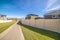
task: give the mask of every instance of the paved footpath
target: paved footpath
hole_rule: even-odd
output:
[[[1,40],[24,40],[24,38],[20,25],[16,24],[14,24],[12,28],[11,28],[9,32],[8,30],[8,33],[0,39]]]

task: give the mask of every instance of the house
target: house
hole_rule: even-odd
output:
[[[10,17],[6,18],[9,20],[17,20],[17,18],[12,18],[14,17],[10,18],[12,17],[8,18]]]
[[[37,17],[34,19],[45,19],[42,17]]]
[[[7,20],[6,15],[4,15],[0,14],[0,20],[6,20],[6,18]]]
[[[47,19],[60,19],[60,10],[55,10],[57,11],[54,11],[44,15],[44,18]]]
[[[38,17],[38,15],[34,14],[28,14],[25,19],[34,19]]]

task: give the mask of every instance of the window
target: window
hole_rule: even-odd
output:
[[[0,16],[3,17],[3,15]]]
[[[53,15],[53,19],[54,18],[57,16]]]
[[[60,15],[57,16],[60,17]]]
[[[55,15],[52,16],[55,17]]]

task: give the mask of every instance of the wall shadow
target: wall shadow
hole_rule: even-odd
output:
[[[22,24],[20,20],[17,24],[18,24],[24,27],[29,29],[30,30],[34,31],[43,35],[44,35],[48,36],[57,40],[60,40],[60,33],[55,32],[51,31],[38,28],[37,28],[30,26]]]

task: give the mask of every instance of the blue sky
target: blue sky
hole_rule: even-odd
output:
[[[18,17],[19,18],[24,17],[28,14],[36,14],[40,16],[44,16],[43,15],[54,10],[59,10],[60,8],[60,0],[0,0],[0,14],[4,14],[8,16],[9,17]]]

